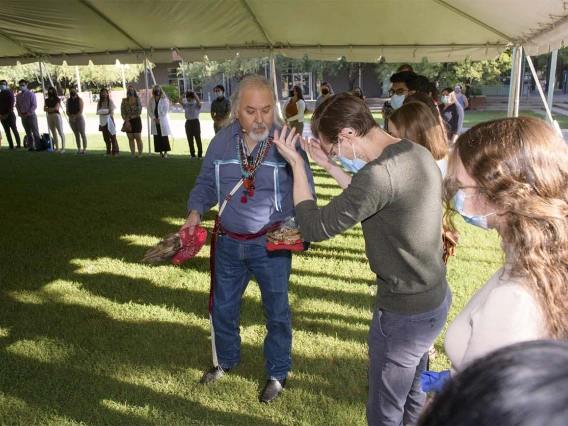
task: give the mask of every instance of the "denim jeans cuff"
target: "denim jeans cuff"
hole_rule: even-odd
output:
[[[281,381],[287,379],[287,375],[283,375],[285,376],[269,376],[269,380],[276,380]]]

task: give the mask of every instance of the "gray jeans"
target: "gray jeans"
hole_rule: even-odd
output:
[[[28,143],[28,147],[36,147],[39,142],[40,138],[38,126],[37,115],[33,113],[26,117],[21,117],[22,124],[24,128],[27,137]]]
[[[87,150],[87,139],[85,131],[85,119],[83,115],[80,115],[73,120],[71,117],[69,121],[70,126],[74,134],[78,150],[81,150],[81,139],[83,143],[83,150]]]
[[[441,305],[432,311],[415,315],[403,315],[385,311],[380,309],[375,309],[368,337],[370,363],[369,370],[369,392],[367,404],[367,418],[369,426],[398,426],[417,423],[427,395],[421,389],[421,373],[426,370],[429,349],[443,330],[452,299],[451,291],[448,286],[445,299]]]

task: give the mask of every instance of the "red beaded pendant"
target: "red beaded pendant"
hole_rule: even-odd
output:
[[[242,204],[243,203],[247,203],[248,201],[247,197],[245,196],[247,195],[243,195],[240,200]]]

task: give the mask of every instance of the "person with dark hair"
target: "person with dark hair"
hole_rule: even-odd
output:
[[[422,75],[416,75],[416,77],[407,81],[407,86],[409,89],[409,95],[420,92],[421,93],[429,94],[430,88],[430,82],[428,78]]]
[[[8,87],[7,80],[0,80],[0,121],[5,131],[9,146],[10,149],[14,149],[13,141],[11,133],[12,131],[16,142],[15,150],[19,150],[21,145],[20,138],[17,128],[16,117],[13,110],[14,110],[15,98],[13,93]]]
[[[231,110],[231,104],[228,98],[225,97],[225,89],[223,85],[218,85],[214,87],[215,99],[211,103],[210,112],[212,118],[214,122],[214,129],[215,133],[218,133],[225,123],[230,114]]]
[[[116,136],[116,128],[113,115],[116,108],[114,102],[110,98],[108,90],[105,88],[100,89],[100,96],[98,101],[96,114],[99,115],[99,128],[103,135],[106,147],[106,151],[105,155],[119,156],[119,148]]]
[[[71,129],[74,134],[78,151],[76,154],[85,156],[87,147],[87,139],[85,129],[85,119],[83,115],[84,102],[78,95],[76,87],[72,87],[70,90],[70,97],[66,103],[66,111]],[[83,148],[81,151],[81,139],[83,144]]]
[[[202,104],[198,96],[194,91],[190,90],[180,97],[178,102],[184,107],[186,121],[185,124],[185,128],[186,136],[188,141],[191,158],[195,160],[196,156],[194,142],[194,138],[197,146],[197,159],[202,161],[202,150],[201,131],[199,117]]]
[[[210,144],[194,187],[189,194],[187,219],[182,228],[193,234],[203,215],[217,204],[219,208],[211,245],[211,284],[209,308],[212,340],[213,367],[201,377],[201,384],[213,384],[241,361],[241,340],[239,322],[242,297],[253,275],[259,285],[266,321],[266,335],[264,343],[265,366],[268,378],[258,400],[268,404],[281,394],[292,366],[292,329],[288,290],[293,255],[289,247],[269,252],[267,234],[295,215],[292,196],[293,177],[289,166],[273,145],[273,137],[278,121],[277,100],[270,81],[263,76],[250,74],[240,82],[232,97],[231,121],[216,134]],[[306,161],[304,174],[314,184],[306,155],[298,144],[297,150]]]
[[[416,426],[492,426],[496,425],[519,426],[566,426],[568,419],[568,342],[553,340],[537,340],[508,346],[479,358],[463,371],[451,379],[424,412]]]
[[[45,100],[44,110],[47,115],[47,120],[49,129],[52,135],[53,143],[53,149],[60,153],[65,153],[65,136],[63,130],[63,121],[60,114],[61,102],[54,87],[49,87],[47,93],[47,97]],[[61,149],[59,149],[57,132],[61,137]]]
[[[364,101],[365,101],[365,97],[363,92],[361,88],[359,87],[355,87],[352,92],[354,96],[358,97],[359,98]]]
[[[296,129],[296,133],[301,135],[303,133],[304,125],[304,116],[306,108],[306,104],[303,95],[302,90],[300,86],[294,86],[290,92],[290,96],[285,103],[283,108],[285,117],[285,121],[288,126]]]
[[[448,327],[445,337],[445,350],[452,364],[452,374],[461,371],[474,360],[496,349],[514,343],[545,338],[568,339],[568,263],[566,259],[568,248],[568,148],[561,135],[541,119],[521,116],[490,121],[476,125],[459,137],[451,153],[446,188],[447,223],[453,227],[453,217],[459,213],[468,224],[487,230],[495,229],[502,240],[501,246],[504,252],[504,265],[473,296]]]
[[[430,82],[429,89],[428,93],[429,95],[435,103],[437,106],[438,104],[438,93],[439,95],[437,84],[436,82]]]
[[[28,89],[26,80],[23,79],[18,82],[21,93],[16,96],[16,109],[20,117],[27,136],[28,149],[32,151],[36,150],[39,145],[40,138],[37,117],[35,112],[37,107],[37,101],[35,93]]]
[[[394,74],[390,77],[391,84],[391,88],[388,93],[390,100],[385,102],[382,109],[382,115],[384,122],[384,129],[387,133],[389,131],[388,126],[390,115],[395,110],[401,107],[406,97],[410,92],[408,84],[418,76],[413,71],[402,71]]]
[[[320,85],[320,89],[321,95],[317,97],[315,107],[316,110],[321,104],[321,103],[328,99],[329,97],[333,95],[333,90],[330,83],[326,81],[322,81]]]
[[[456,141],[459,135],[459,112],[457,107],[455,104],[455,99],[450,96],[453,90],[449,87],[442,90],[440,100],[438,107],[442,118],[446,125],[446,130],[449,144],[453,145]]]
[[[380,129],[367,106],[351,94],[340,93],[325,101],[315,112],[311,120],[312,139],[302,138],[301,143],[312,159],[337,181],[343,192],[320,209],[312,198],[303,159],[294,149],[298,136],[293,132],[286,137],[285,129],[279,134],[275,133],[275,144],[291,166],[294,176],[294,202],[303,240],[316,242],[330,239],[361,222],[370,267],[377,277],[377,295],[374,313],[368,336],[369,370],[369,394],[367,402],[367,420],[370,425],[405,425],[417,421],[426,397],[421,388],[420,375],[426,368],[429,349],[444,327],[452,296],[446,280],[446,269],[442,259],[441,229],[442,225],[442,182],[440,172],[432,155],[427,149],[409,140],[395,138]],[[336,164],[338,160],[348,174]]]
[[[136,156],[136,147],[138,150],[138,157],[141,158],[143,154],[143,143],[141,135],[142,131],[142,122],[141,118],[142,108],[142,103],[134,87],[131,85],[127,87],[127,96],[122,99],[121,108],[121,115],[125,123],[125,132],[128,138],[132,158]]]

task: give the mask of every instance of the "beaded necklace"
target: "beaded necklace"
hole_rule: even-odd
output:
[[[247,196],[251,198],[254,194],[255,185],[254,184],[256,172],[268,155],[268,151],[273,141],[273,137],[269,137],[264,141],[260,145],[256,159],[252,160],[252,158],[246,156],[244,145],[244,139],[239,135],[237,138],[237,149],[239,160],[240,169],[243,181],[243,185],[245,189],[243,195],[240,200],[242,204],[248,202]]]

